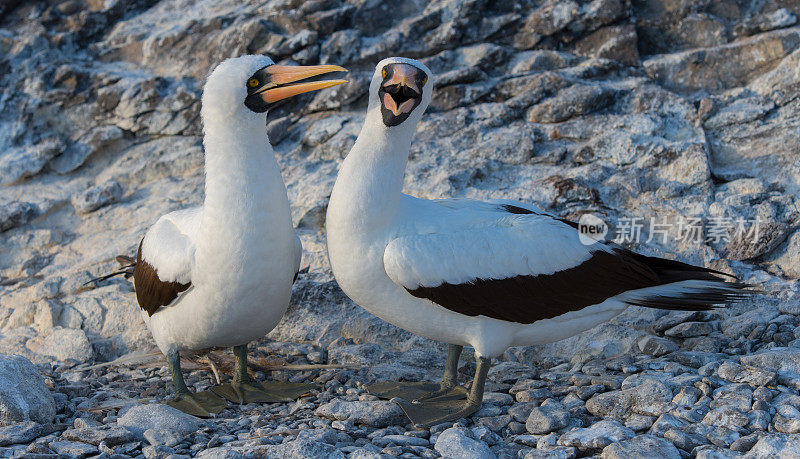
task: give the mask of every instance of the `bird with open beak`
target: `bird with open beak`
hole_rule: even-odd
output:
[[[394,399],[414,424],[428,426],[472,415],[480,408],[491,362],[509,347],[549,343],[567,338],[615,317],[630,305],[682,310],[706,310],[729,303],[746,295],[745,285],[718,271],[661,258],[642,255],[603,241],[582,242],[577,224],[548,214],[529,204],[509,200],[423,199],[403,194],[404,174],[415,129],[432,98],[431,72],[422,62],[405,58],[388,58],[378,63],[369,88],[368,107],[361,132],[341,166],[329,202],[326,219],[328,255],[333,273],[342,290],[359,305],[386,321],[415,334],[450,344],[440,383],[386,381],[367,386],[367,390],[380,397]],[[477,368],[469,391],[458,385],[457,368],[463,346],[474,347]]]
[[[175,397],[169,405],[191,414],[206,417],[220,412],[225,405],[224,399],[237,403],[291,401],[309,390],[311,385],[276,381],[258,382],[249,376],[247,370],[247,343],[262,338],[274,328],[287,309],[293,281],[299,269],[302,247],[293,227],[286,190],[265,127],[266,111],[286,98],[346,83],[341,79],[313,81],[316,76],[347,70],[335,65],[297,66],[275,65],[269,57],[252,55],[229,59],[218,65],[208,78],[203,90],[201,114],[203,124],[205,155],[205,197],[203,205],[166,214],[156,221],[139,244],[136,255],[125,268],[133,277],[136,296],[143,317],[161,351],[165,354],[173,378]],[[195,394],[186,387],[180,367],[180,351],[233,346],[235,366],[232,381]]]

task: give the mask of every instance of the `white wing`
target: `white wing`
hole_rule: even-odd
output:
[[[195,245],[193,241],[199,227],[202,208],[198,207],[174,212],[165,215],[158,219],[145,236],[142,243],[142,258],[155,268],[158,278],[163,282],[177,282],[183,284],[191,283],[191,271],[194,261]]]
[[[384,265],[387,273],[394,282],[411,291],[419,287],[434,287],[444,283],[461,284],[478,279],[503,279],[518,276],[533,276],[550,274],[576,266],[589,259],[595,250],[608,250],[601,244],[586,246],[580,242],[576,231],[569,226],[549,216],[532,214],[519,215],[496,212],[497,216],[491,223],[481,227],[463,228],[448,232],[409,235],[392,240],[387,246],[384,255]]]

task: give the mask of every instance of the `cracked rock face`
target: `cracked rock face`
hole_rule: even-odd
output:
[[[270,429],[286,443],[250,445],[233,434],[263,435],[262,425],[216,427],[182,440],[151,431],[152,445],[91,443],[38,426],[22,425],[0,438],[37,438],[26,453],[165,455],[194,453],[207,449],[232,456],[259,453],[349,455],[412,453],[421,457],[467,450],[483,455],[667,455],[723,455],[735,452],[768,455],[799,448],[790,433],[800,431],[797,363],[800,262],[800,148],[797,133],[800,128],[800,7],[790,3],[749,1],[689,2],[599,0],[506,2],[438,0],[432,2],[144,0],[128,1],[68,0],[0,3],[0,354],[19,354],[54,372],[59,421],[72,425],[91,388],[62,371],[78,364],[104,361],[154,347],[126,279],[112,279],[92,288],[82,284],[116,268],[115,255],[131,255],[149,226],[162,214],[203,202],[203,157],[199,99],[205,76],[221,59],[245,53],[267,53],[278,63],[343,65],[349,69],[349,84],[292,99],[269,113],[266,127],[279,162],[305,253],[288,315],[270,335],[269,353],[286,353],[301,363],[365,365],[363,379],[426,379],[442,362],[444,347],[391,326],[363,311],[343,294],[331,276],[325,248],[324,215],[338,167],[360,132],[373,65],[386,56],[418,57],[436,73],[434,100],[418,127],[406,172],[405,192],[422,197],[507,198],[536,204],[552,214],[577,221],[587,211],[604,220],[617,235],[637,217],[641,235],[621,242],[643,253],[670,257],[732,273],[762,288],[765,294],[725,311],[680,313],[632,308],[608,323],[559,343],[508,350],[490,375],[492,400],[473,424],[433,428],[422,437],[392,424],[392,409],[379,422],[365,414],[374,401],[349,377],[335,383],[325,375],[323,396],[280,413],[293,419]],[[136,381],[163,378],[156,397],[165,397],[168,376],[148,369],[93,374],[95,389],[117,378]],[[115,422],[113,410],[95,420],[104,426],[73,425],[101,438]],[[297,436],[305,418],[314,419],[316,436]],[[460,369],[465,376],[475,369],[467,350]],[[694,221],[701,237],[686,237],[684,223]],[[283,348],[285,340],[306,343],[304,348]]]

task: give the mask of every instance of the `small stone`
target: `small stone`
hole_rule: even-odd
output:
[[[0,407],[0,426],[5,426],[24,421],[33,421],[43,424],[52,424],[56,412],[56,408],[54,399],[44,382],[43,378],[29,360],[19,355],[0,355]]]
[[[522,423],[526,423],[528,417],[532,411],[534,407],[538,404],[534,402],[526,402],[524,403],[518,403],[509,408],[508,413],[515,421]]]
[[[483,426],[490,430],[494,432],[498,432],[507,427],[513,418],[509,415],[501,415],[497,416],[484,417],[475,419],[475,423],[479,425]]]
[[[671,458],[678,459],[682,457],[674,445],[668,441],[652,435],[640,435],[635,437],[608,445],[602,451],[601,458],[606,459],[650,458]]]
[[[60,455],[64,455],[80,458],[99,453],[97,447],[86,443],[74,441],[54,441],[49,444],[51,449]]]
[[[186,436],[200,428],[201,422],[198,418],[184,413],[167,405],[157,404],[135,405],[117,419],[117,424],[126,428],[134,434],[137,438],[144,439],[144,432],[148,429],[155,429],[173,432],[175,435]]]
[[[748,417],[739,411],[728,406],[715,409],[708,412],[703,419],[702,422],[709,425],[731,427],[745,427],[748,423]]]
[[[773,420],[775,430],[779,432],[795,434],[800,432],[800,412],[796,407],[789,405],[778,405]]]
[[[91,444],[97,446],[102,442],[109,446],[117,446],[128,442],[134,439],[133,434],[128,429],[117,426],[111,426],[107,427],[89,427],[67,430],[62,433],[62,440],[78,441]]]
[[[783,457],[800,457],[800,436],[796,435],[778,434],[770,434],[760,437],[753,447],[748,451],[748,456],[758,458]]]
[[[633,431],[616,421],[608,420],[602,420],[586,428],[578,428],[565,433],[559,438],[559,444],[565,446],[574,446],[582,450],[589,449],[598,449],[603,448],[612,443],[618,442],[632,438],[636,436]]]
[[[665,331],[666,336],[682,338],[686,338],[707,335],[713,331],[713,329],[709,323],[705,322],[686,322],[677,325]]]
[[[637,432],[648,430],[652,426],[656,419],[655,417],[649,416],[645,416],[637,414],[633,414],[625,421],[625,426]]]
[[[28,443],[42,435],[46,434],[49,430],[45,429],[42,425],[32,421],[27,421],[0,427],[0,447],[15,444]]]
[[[569,414],[563,404],[553,399],[548,399],[540,406],[533,409],[528,417],[526,421],[526,429],[533,434],[545,434],[559,430],[567,426],[569,422]]]
[[[185,436],[171,430],[159,429],[146,429],[143,434],[144,439],[153,446],[163,445],[169,447],[173,447],[182,441]],[[219,440],[223,440],[221,436]]]
[[[391,444],[399,446],[427,446],[431,443],[425,438],[414,437],[403,435],[387,435],[387,436],[375,438],[372,443],[380,447],[385,447]]]
[[[578,455],[578,450],[574,447],[569,447],[557,446],[544,450],[534,449],[527,451],[523,457],[523,459],[537,459],[541,458],[554,459],[575,459]]]
[[[725,448],[729,447],[734,441],[739,439],[741,436],[738,432],[723,426],[718,426],[707,433],[707,437],[714,445]]]
[[[759,439],[758,434],[752,434],[740,438],[731,443],[730,448],[731,450],[743,453],[750,451]]]
[[[658,357],[678,350],[679,346],[671,340],[650,335],[645,335],[636,342],[640,350],[644,353],[651,356]]]
[[[395,403],[388,401],[348,401],[336,399],[321,406],[315,410],[315,414],[321,417],[343,421],[350,421],[356,424],[361,424],[373,427],[385,427],[401,423],[406,419],[402,409]]]
[[[468,429],[461,427],[451,427],[440,434],[435,443],[435,450],[444,457],[449,458],[463,458],[488,459],[497,457],[489,448],[487,444],[473,438],[471,433]]]
[[[706,436],[687,428],[668,429],[664,434],[664,438],[668,440],[678,447],[685,451],[691,451],[696,447],[707,444],[709,442]]]
[[[763,386],[772,384],[775,380],[776,374],[773,372],[753,367],[740,365],[730,361],[726,361],[721,364],[717,370],[718,375],[722,378],[735,383],[746,383],[752,386]]]
[[[535,379],[538,375],[537,370],[533,367],[517,362],[505,361],[492,366],[488,374],[488,380],[500,383],[507,383],[512,384],[521,379]]]
[[[649,416],[658,416],[668,411],[668,404],[673,398],[672,392],[662,383],[655,381],[648,381],[634,387],[617,391],[613,391],[595,395],[587,401],[586,408],[589,412],[597,416],[608,417],[623,420],[635,411],[636,413]]]

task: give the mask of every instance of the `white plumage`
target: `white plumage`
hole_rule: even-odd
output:
[[[287,309],[293,278],[300,264],[301,248],[293,229],[286,190],[266,134],[264,115],[250,111],[242,103],[247,95],[245,83],[248,77],[261,68],[273,64],[269,58],[262,56],[248,56],[228,60],[219,65],[209,77],[203,91],[202,110],[204,133],[206,185],[204,206],[175,212],[162,216],[146,234],[142,247],[142,258],[154,267],[160,280],[167,282],[192,283],[191,287],[171,304],[160,309],[151,316],[143,311],[143,316],[159,348],[166,354],[171,350],[200,349],[215,346],[236,346],[261,338],[276,325]]]
[[[237,403],[290,401],[308,391],[310,385],[273,381],[268,385],[253,381],[247,373],[247,343],[263,337],[277,325],[288,307],[293,281],[299,269],[302,247],[293,229],[286,190],[266,132],[265,113],[274,103],[291,96],[340,84],[346,80],[307,81],[310,77],[346,69],[331,65],[309,66],[282,66],[263,56],[245,56],[224,61],[210,75],[204,87],[201,114],[203,123],[205,154],[205,198],[202,206],[170,213],[160,218],[142,240],[132,271],[137,297],[144,319],[161,351],[166,355],[172,373],[176,397],[170,404],[187,412],[201,416],[211,416],[225,407],[221,396]],[[235,358],[233,381],[229,384],[214,386],[212,392],[190,393],[180,371],[180,351],[205,349],[210,347],[233,347]]]
[[[500,355],[510,346],[540,344],[564,339],[610,319],[633,304],[680,309],[676,304],[688,295],[703,293],[725,300],[741,287],[723,282],[702,268],[641,256],[612,245],[597,243],[588,246],[581,243],[576,229],[569,223],[543,213],[536,207],[512,201],[424,200],[402,194],[403,176],[415,127],[431,99],[432,85],[429,69],[417,61],[393,57],[379,62],[370,86],[367,114],[358,139],[341,166],[328,206],[326,225],[329,259],[338,284],[356,303],[386,321],[411,332],[456,346],[450,350],[456,361],[460,346],[473,346],[480,361],[476,381],[485,377],[489,358]],[[450,411],[439,408],[416,412],[415,405],[401,404],[413,421],[428,424],[471,414],[480,404],[483,380],[474,384],[467,407],[453,405]],[[452,388],[454,366],[446,371],[441,390]],[[386,392],[388,398],[408,389],[400,385]],[[553,297],[554,307],[542,303],[542,298]],[[692,308],[705,309],[711,305],[701,301]],[[395,108],[412,106],[411,99],[419,103],[409,111]],[[603,296],[603,288],[614,292]],[[582,298],[581,289],[591,292]]]

